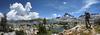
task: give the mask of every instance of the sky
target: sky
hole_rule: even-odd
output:
[[[68,13],[76,17],[77,17],[84,13],[85,10],[86,12],[86,10],[93,13],[100,13],[100,2],[99,4],[100,0],[0,0],[0,12],[3,13],[7,13],[11,11],[10,6],[11,8],[11,4],[12,5],[15,3],[21,3],[25,8],[25,4],[26,6],[27,2],[30,2],[32,7],[33,8],[29,11],[33,11],[39,14],[39,17],[48,18],[56,17],[64,15],[64,13]]]

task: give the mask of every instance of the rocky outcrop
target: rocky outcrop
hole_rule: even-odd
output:
[[[64,35],[96,35],[96,33],[93,27],[90,27],[93,29],[88,29],[84,26],[86,25],[78,25],[68,30],[64,30],[63,32],[58,35],[62,35],[60,34]]]

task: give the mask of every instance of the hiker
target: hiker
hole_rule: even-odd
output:
[[[90,13],[89,12],[85,12],[85,18],[86,28],[91,28],[91,25],[89,21],[90,17]]]

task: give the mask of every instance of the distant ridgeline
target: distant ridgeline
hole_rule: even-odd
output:
[[[50,19],[48,22],[49,23],[61,23],[66,22],[64,23],[68,22],[66,23],[72,23],[76,22],[85,23],[85,15],[82,15],[77,18],[76,18],[73,16],[67,13],[66,12],[63,16]],[[100,14],[98,13],[91,13],[90,16],[90,23],[100,23],[98,20],[100,20]]]
[[[79,22],[84,21],[84,15],[79,16],[79,18],[75,18],[75,17],[67,13],[66,12],[63,16],[54,18],[48,20],[47,23],[54,23],[67,22]],[[33,24],[38,24],[42,22],[38,20],[41,20],[37,18],[37,21],[36,19],[28,20],[7,20],[8,25],[10,23],[19,23],[20,25],[20,23]],[[96,14],[91,14],[90,18],[91,16],[90,21],[92,23],[97,22],[99,21],[96,21],[100,19],[100,14],[94,13]]]
[[[11,24],[31,24],[29,25],[34,24],[38,24],[42,22],[35,20],[23,20],[11,21],[10,20],[6,23]]]
[[[69,22],[77,22],[78,20],[78,19],[74,17],[75,16],[68,14],[70,13],[66,13],[62,16],[50,19],[49,22],[55,23],[59,23],[66,22],[64,23]]]

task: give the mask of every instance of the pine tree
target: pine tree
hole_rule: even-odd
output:
[[[43,24],[39,24],[39,29],[38,27],[39,30],[38,35],[47,35],[47,31],[45,26],[46,22],[46,19],[44,17]]]
[[[3,15],[5,16],[1,18],[1,24],[0,25],[1,25],[3,30],[1,31],[6,32],[8,31],[7,21],[6,16],[6,14]]]

